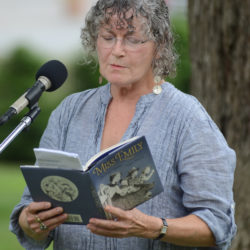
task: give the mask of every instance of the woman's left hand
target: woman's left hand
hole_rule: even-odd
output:
[[[122,238],[129,237],[156,238],[160,233],[162,225],[162,220],[159,218],[147,215],[135,208],[131,210],[126,211],[119,208],[114,207],[110,206],[105,207],[105,211],[111,214],[116,219],[112,220],[105,220],[101,219],[91,218],[87,227],[91,232],[100,235],[110,237]]]

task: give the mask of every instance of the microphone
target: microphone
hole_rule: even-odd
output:
[[[8,110],[0,119],[0,126],[7,122],[12,116],[19,113],[27,106],[31,109],[38,101],[43,92],[46,91],[50,92],[55,90],[63,84],[66,79],[68,75],[67,70],[64,64],[57,60],[51,60],[44,64],[37,72],[35,77],[36,81],[34,85],[29,89],[18,99],[12,104]]]

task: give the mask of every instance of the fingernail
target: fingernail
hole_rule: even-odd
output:
[[[59,207],[57,208],[57,212],[61,212],[59,213],[63,212],[63,208]]]
[[[106,211],[110,210],[110,206],[106,206],[105,209]]]
[[[51,206],[51,204],[50,203],[46,203],[45,208],[50,208]]]

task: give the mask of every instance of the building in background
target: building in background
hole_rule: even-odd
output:
[[[28,47],[49,57],[64,57],[75,51],[81,50],[80,31],[81,28],[84,24],[84,17],[87,11],[96,0],[35,0],[37,1],[31,0],[0,0],[0,58],[4,56],[14,48],[21,45]],[[166,0],[166,1],[170,8],[170,13],[181,13],[185,12],[186,6],[186,0]]]

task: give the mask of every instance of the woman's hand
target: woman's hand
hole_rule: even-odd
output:
[[[61,207],[51,208],[51,204],[47,202],[33,202],[23,209],[19,217],[19,224],[26,235],[36,240],[44,240],[48,237],[49,232],[64,222],[67,218],[67,214],[63,213],[63,209]]]
[[[146,215],[135,208],[131,210],[127,211],[118,208],[107,206],[104,211],[112,214],[112,216],[117,219],[111,220],[104,220],[91,218],[87,227],[93,233],[104,236],[111,237],[121,238],[134,236],[135,237],[139,237],[155,239],[159,236],[163,224],[161,218]],[[184,217],[169,219],[167,221],[169,226],[166,235],[161,240],[177,245],[184,246],[202,247],[205,246],[215,246],[215,240],[213,235],[207,224],[197,216],[191,214]]]
[[[155,238],[159,236],[162,225],[162,219],[155,217],[146,215],[135,208],[131,210],[127,211],[114,207],[108,206],[105,209],[105,211],[111,214],[116,219],[112,220],[106,220],[91,218],[87,227],[93,233],[104,236],[121,238],[128,237],[136,237],[151,238]]]

